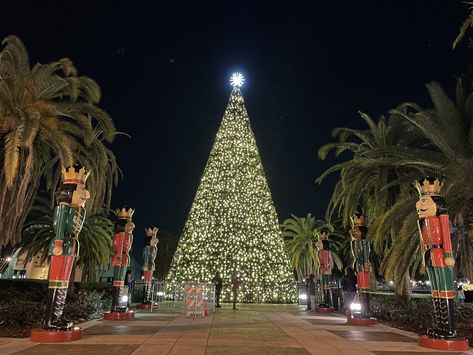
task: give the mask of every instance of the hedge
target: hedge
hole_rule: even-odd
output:
[[[29,280],[0,280],[0,326],[36,326],[40,324],[45,312],[46,304],[47,286],[47,282],[43,281]],[[111,286],[106,284],[79,283],[74,292],[68,294],[64,311],[64,318],[75,322],[88,320],[102,317],[104,312],[110,309],[111,305]]]

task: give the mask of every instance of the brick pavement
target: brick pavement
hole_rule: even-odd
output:
[[[135,319],[130,321],[93,321],[82,324],[83,336],[81,340],[62,344],[37,344],[25,339],[16,339],[0,338],[0,354],[49,354],[111,354],[115,355],[128,354],[184,354],[188,355],[199,354],[257,354],[280,355],[318,354],[322,355],[343,354],[363,355],[367,354],[386,355],[426,355],[443,353],[452,354],[460,354],[453,352],[442,352],[418,347],[415,334],[380,325],[370,327],[352,326],[345,325],[346,319],[336,314],[310,314],[293,305],[240,305],[239,310],[233,312],[230,305],[225,305],[214,314],[206,317],[190,318],[175,309],[157,309],[152,313],[147,312],[137,313]]]

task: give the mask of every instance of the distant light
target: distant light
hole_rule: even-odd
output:
[[[164,296],[164,292],[160,291],[158,291],[157,294],[157,296]]]
[[[426,282],[426,285],[430,286],[431,283],[428,279]]]
[[[350,305],[350,309],[353,311],[359,311],[357,312],[361,311],[361,303],[354,302]]]
[[[299,297],[299,299],[304,300],[308,299],[307,298],[307,295],[305,294],[300,294]]]
[[[6,260],[6,262],[10,262],[11,261],[11,257],[7,257]]]
[[[124,302],[122,303],[127,302],[128,302],[128,296],[127,295],[123,295],[121,298],[121,302]]]
[[[233,73],[231,78],[230,81],[231,85],[235,88],[239,88],[243,86],[245,80],[244,76],[240,73],[236,72],[238,73]]]
[[[393,283],[395,282],[391,281],[389,283],[391,286],[395,284]]]

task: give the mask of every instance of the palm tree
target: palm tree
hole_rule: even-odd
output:
[[[316,245],[319,237],[319,231],[326,228],[330,233],[334,233],[334,227],[330,224],[322,220],[316,220],[310,213],[305,217],[298,217],[291,214],[291,218],[286,219],[281,226],[282,228],[282,235],[285,241],[285,246],[290,258],[291,264],[296,271],[299,280],[303,280],[308,275],[312,273],[316,274],[319,263]],[[340,241],[336,240],[331,243],[331,251],[332,259],[339,270],[343,270],[343,264],[338,254],[341,247]]]
[[[336,164],[323,173],[316,181],[320,184],[330,173],[340,172],[340,178],[335,187],[327,212],[326,218],[330,220],[335,213],[341,217],[341,226],[347,228],[350,222],[350,218],[356,211],[363,210],[369,223],[368,238],[375,247],[372,254],[373,266],[378,266],[391,246],[391,242],[396,233],[395,229],[387,230],[381,235],[376,233],[378,222],[393,205],[399,196],[405,193],[402,182],[406,181],[410,182],[417,177],[417,170],[407,166],[392,164],[391,157],[383,153],[387,149],[394,147],[405,147],[410,145],[418,139],[419,133],[408,125],[398,114],[391,113],[387,120],[383,115],[376,121],[366,114],[359,112],[366,125],[366,129],[358,130],[347,128],[338,128],[333,131],[333,135],[339,141],[322,146],[319,150],[319,158],[325,159],[330,151],[334,151],[337,157],[343,153],[351,153],[351,157],[346,161]]]
[[[466,90],[460,78],[457,85],[456,103],[452,101],[437,83],[430,83],[426,85],[435,108],[429,110],[425,110],[412,103],[401,105],[401,110],[394,110],[401,116],[421,133],[424,139],[424,145],[412,149],[408,154],[395,150],[385,152],[394,158],[392,163],[411,165],[423,169],[426,173],[446,176],[446,184],[444,192],[449,209],[449,215],[457,231],[453,237],[454,245],[461,245],[461,249],[457,248],[461,257],[464,250],[472,250],[471,227],[473,220],[473,177],[468,173],[473,167],[473,93]],[[411,237],[416,229],[417,216],[413,206],[415,198],[412,194],[400,199],[386,215],[379,227],[380,232],[392,226],[393,220],[390,216],[396,214],[397,218],[404,221],[399,238]],[[461,273],[467,277],[472,277],[473,263],[470,258],[462,257],[458,266]],[[389,262],[396,263],[396,256]]]
[[[325,160],[331,151],[335,151],[336,158],[346,152],[353,154],[351,158],[341,163],[336,164],[325,171],[315,182],[321,184],[326,177],[335,172],[340,172],[340,179],[335,188],[328,208],[326,217],[329,221],[335,213],[340,214],[344,226],[349,225],[350,217],[361,207],[370,219],[384,213],[391,204],[399,192],[396,185],[389,185],[394,181],[402,177],[405,169],[393,166],[387,158],[384,163],[377,159],[373,159],[371,155],[392,146],[408,146],[419,134],[413,130],[409,130],[406,124],[396,115],[390,115],[388,119],[381,115],[377,122],[367,114],[360,112],[361,117],[368,127],[362,131],[349,128],[337,128],[332,131],[333,138],[338,138],[338,142],[326,144],[319,149],[318,154],[320,159]]]
[[[418,177],[433,174],[446,176],[447,182],[444,191],[449,208],[451,218],[458,230],[454,239],[454,245],[460,245],[467,250],[471,249],[470,224],[473,220],[473,180],[470,174],[464,174],[473,168],[473,96],[471,92],[471,85],[466,85],[461,78],[457,84],[457,97],[456,102],[451,101],[438,84],[430,83],[427,87],[433,103],[433,109],[425,110],[412,103],[403,104],[390,112],[390,118],[395,117],[397,121],[403,121],[400,131],[401,139],[397,142],[393,141],[389,144],[371,145],[370,136],[356,135],[363,138],[359,146],[349,145],[354,154],[350,161],[335,165],[328,173],[341,169],[341,179],[334,193],[333,204],[337,204],[345,218],[357,204],[372,211],[368,219],[371,223],[369,237],[383,253],[381,269],[387,279],[395,279],[397,293],[404,293],[408,279],[421,270],[419,254],[419,239],[416,226],[417,216],[414,206],[417,199],[412,183]],[[469,258],[463,257],[458,265],[462,274],[470,277],[473,266]],[[321,148],[322,158],[325,150],[338,149],[345,149],[345,143],[342,138],[340,143],[336,143],[329,147]],[[383,197],[382,205],[377,203],[385,190],[393,192],[387,197]],[[388,180],[382,180],[382,176],[387,176]]]
[[[470,11],[469,15],[460,28],[459,33],[452,44],[452,48],[455,49],[458,43],[461,41],[465,34],[467,30],[471,27],[473,27],[473,2],[469,1],[465,1],[466,4],[469,5],[469,9]]]
[[[400,164],[393,164],[394,157],[390,156],[386,151],[400,150],[409,152],[409,147],[416,143],[420,136],[419,132],[411,127],[401,116],[403,112],[400,108],[399,112],[391,112],[387,119],[382,115],[377,122],[364,113],[359,113],[367,125],[367,129],[361,130],[346,128],[338,128],[333,131],[334,137],[338,137],[339,141],[325,145],[319,149],[319,157],[324,160],[333,149],[338,157],[343,152],[348,151],[352,153],[351,159],[334,165],[318,178],[317,182],[321,183],[326,176],[336,171],[340,171],[340,179],[334,190],[327,213],[327,218],[331,218],[336,211],[342,219],[343,225],[347,226],[350,218],[357,210],[363,210],[368,218],[369,226],[368,238],[375,247],[371,254],[372,266],[376,274],[388,270],[383,264],[386,255],[395,255],[390,251],[399,231],[398,225],[380,223],[386,220],[386,213],[392,210],[400,196],[408,196],[412,189],[411,183],[419,174],[420,167]],[[410,278],[408,273],[404,273],[401,277],[395,277],[401,293],[403,285],[407,285]],[[390,214],[392,221],[397,220],[397,215]],[[380,224],[386,228],[380,230]],[[411,204],[409,212],[413,211]]]
[[[83,226],[78,238],[79,246],[79,257],[76,261],[78,266],[83,266],[88,271],[90,279],[97,266],[108,264],[112,251],[113,224],[105,213],[86,215]],[[49,247],[55,236],[53,225],[54,210],[51,206],[51,202],[47,199],[42,197],[37,197],[35,205],[31,209],[27,221],[24,225],[22,236],[22,241],[16,246],[26,252],[25,262],[29,262],[37,255],[41,255],[41,263],[45,262],[48,257]]]
[[[0,53],[0,138],[3,143],[0,147],[0,162],[2,169],[0,176],[0,244],[15,244],[20,241],[22,226],[32,205],[42,178],[46,187],[53,191],[59,182],[60,176],[60,165],[68,166],[75,162],[81,163],[92,172],[87,185],[93,193],[88,204],[90,211],[97,212],[110,202],[111,187],[117,180],[119,171],[113,153],[105,146],[104,141],[111,142],[116,134],[113,122],[106,112],[97,107],[102,92],[96,82],[87,77],[77,75],[77,70],[69,59],[64,58],[49,64],[37,64],[30,66],[28,54],[22,42],[16,36],[9,36],[1,42],[5,46]]]

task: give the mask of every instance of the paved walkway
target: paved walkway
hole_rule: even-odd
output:
[[[347,326],[345,318],[335,314],[327,315],[309,314],[292,305],[240,305],[239,311],[232,311],[227,304],[214,314],[203,318],[189,318],[174,309],[158,309],[153,312],[137,313],[136,318],[130,321],[93,321],[82,324],[83,336],[81,340],[62,344],[37,344],[25,339],[16,339],[0,338],[0,355],[13,354],[112,354],[116,355],[127,354],[239,354],[268,354],[272,355],[321,354],[348,354],[359,355],[376,354],[381,355],[412,354],[423,355],[444,353],[459,354],[454,352],[442,352],[418,347],[415,334],[380,325],[368,327]]]

